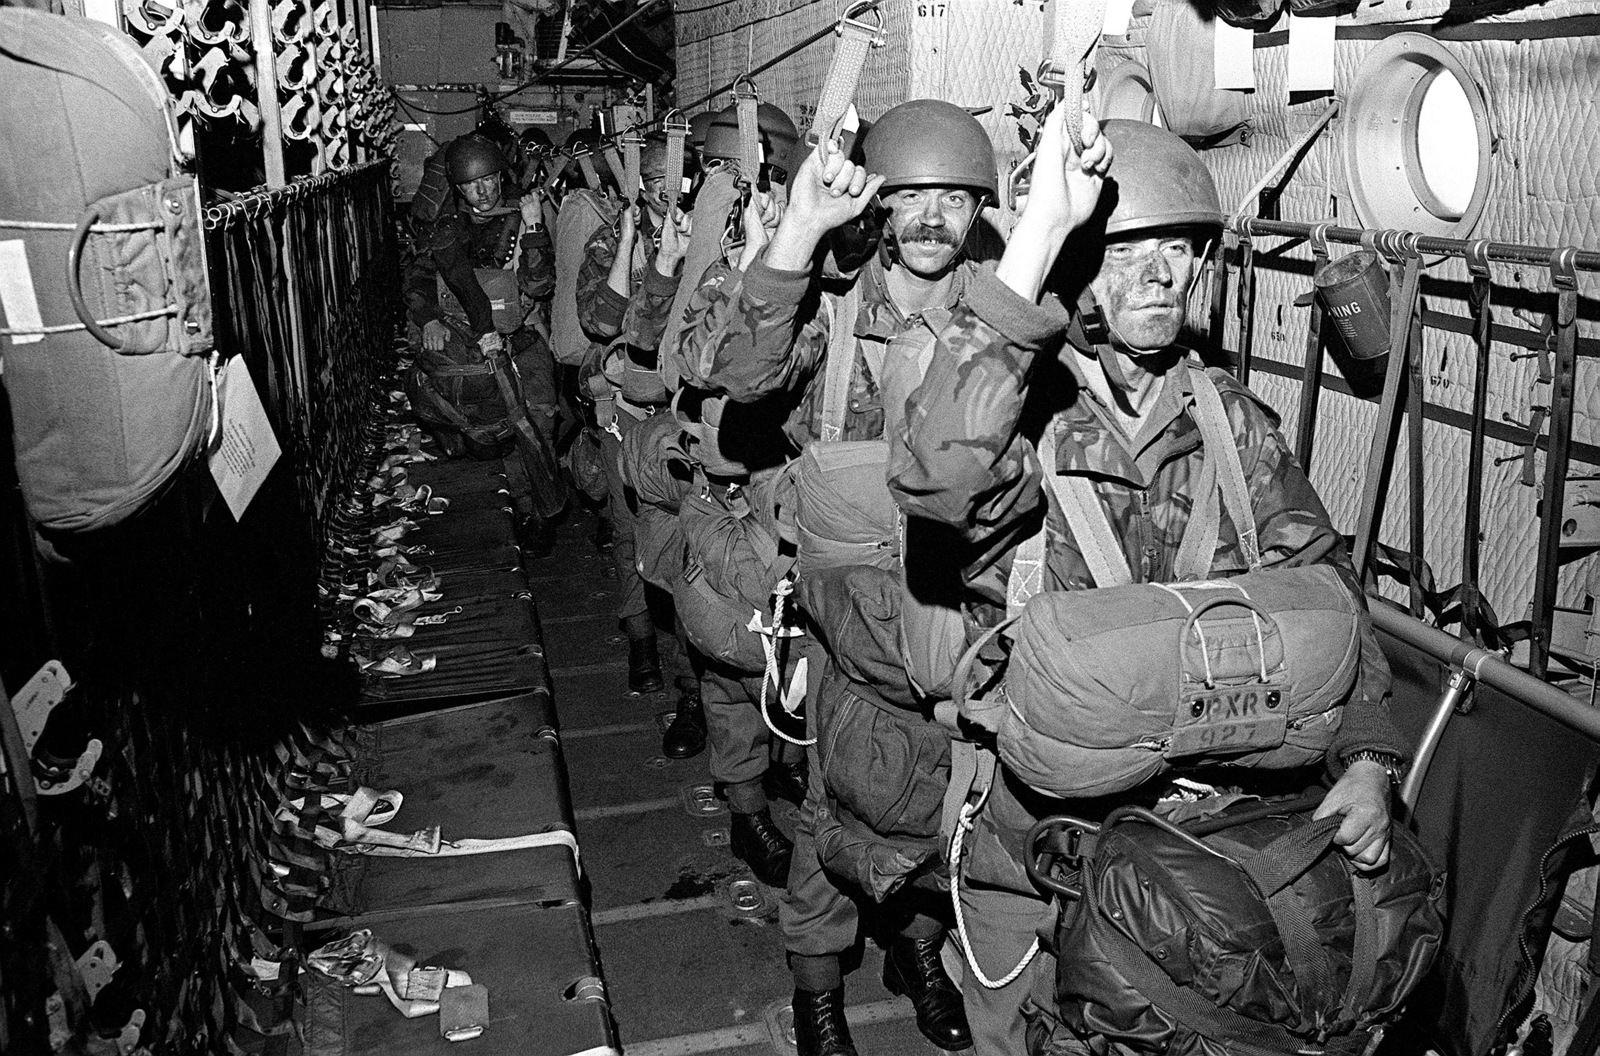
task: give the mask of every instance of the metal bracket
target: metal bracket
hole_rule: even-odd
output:
[[[1600,546],[1600,478],[1569,478],[1563,496],[1563,507],[1559,546],[1563,548],[1583,548]]]

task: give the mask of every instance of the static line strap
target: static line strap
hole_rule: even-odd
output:
[[[873,2],[857,4],[846,10],[836,27],[837,40],[807,139],[814,146],[825,138],[838,143],[841,124],[853,101],[867,56],[872,48],[884,46],[883,17]],[[860,16],[869,13],[876,17],[876,25],[862,20]]]
[[[751,191],[756,190],[759,178],[761,158],[759,119],[758,115],[759,95],[755,83],[745,77],[734,88],[740,145],[740,175]]]
[[[625,202],[630,204],[636,200],[642,188],[641,174],[641,149],[643,145],[643,138],[637,132],[631,131],[622,137],[621,143],[622,163],[622,176],[624,181],[623,196]]]
[[[676,215],[684,177],[684,147],[690,132],[689,124],[680,111],[674,109],[665,116],[664,125],[667,141],[666,171],[668,216],[669,220]]]

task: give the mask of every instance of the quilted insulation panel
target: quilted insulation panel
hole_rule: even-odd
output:
[[[884,18],[886,45],[870,53],[857,91],[856,104],[863,117],[873,119],[908,98],[939,97],[972,109],[991,108],[979,116],[1001,153],[1003,170],[1022,155],[1014,124],[1005,115],[1006,103],[1022,101],[1018,66],[1036,69],[1049,35],[1049,13],[1039,3],[1010,0],[883,0],[879,8]],[[744,0],[716,5],[699,0],[676,7],[680,98],[695,99],[776,56],[837,19],[850,0]],[[803,131],[808,128],[832,53],[830,36],[755,77],[763,98],[788,110]],[[724,93],[709,105],[725,106],[732,100]]]
[[[1600,140],[1600,38],[1569,38],[1447,42],[1486,94],[1495,142],[1489,196],[1476,236],[1552,246],[1600,247],[1600,156],[1591,147]],[[1311,289],[1309,248],[1279,240],[1259,241],[1253,347],[1258,364],[1250,384],[1281,413],[1292,442],[1310,310],[1293,302]],[[1532,593],[1537,535],[1537,488],[1523,484],[1522,448],[1490,439],[1483,511],[1483,588],[1503,620],[1522,617]],[[1231,208],[1328,105],[1326,97],[1288,106],[1286,45],[1255,51],[1254,136],[1250,144],[1207,152],[1227,210]],[[1324,390],[1310,475],[1344,531],[1355,525],[1362,473],[1378,414],[1375,403]],[[1424,430],[1426,557],[1443,587],[1460,579],[1468,433],[1430,420]],[[1348,202],[1340,126],[1337,119],[1296,169],[1279,206],[1283,219],[1306,221],[1334,217],[1358,227]],[[1531,407],[1549,403],[1550,386],[1539,382],[1539,360],[1521,348],[1497,343],[1491,354],[1488,415],[1493,422],[1527,423]],[[1476,352],[1469,338],[1429,329],[1423,339],[1429,403],[1470,413]],[[1555,305],[1544,268],[1494,267],[1496,322],[1538,331]],[[1429,266],[1422,287],[1427,308],[1466,318],[1467,271],[1459,260]],[[1573,439],[1600,444],[1600,367],[1593,359],[1579,359]],[[1403,429],[1381,539],[1405,547],[1409,538],[1406,438]],[[1336,93],[1342,98],[1352,89],[1362,60],[1374,42],[1339,39],[1336,48]],[[1581,274],[1580,333],[1593,337],[1600,317],[1600,279]],[[1102,51],[1102,65],[1142,57],[1143,19],[1124,42],[1109,41]],[[1590,560],[1563,569],[1561,602],[1581,603]],[[1226,342],[1237,348],[1238,320],[1230,313]],[[1600,473],[1600,467],[1574,463],[1572,476]],[[1535,481],[1543,479],[1543,455],[1537,455]]]

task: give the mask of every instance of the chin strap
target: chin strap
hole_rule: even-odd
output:
[[[1113,390],[1126,403],[1132,387],[1119,361],[1118,353],[1112,344],[1113,331],[1092,291],[1086,288],[1079,295],[1078,306],[1069,335],[1072,344],[1079,352],[1096,358]]]

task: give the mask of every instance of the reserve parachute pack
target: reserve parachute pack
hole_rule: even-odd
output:
[[[1355,1056],[1373,1050],[1404,1001],[1432,966],[1443,939],[1445,877],[1406,827],[1392,826],[1387,867],[1363,874],[1332,841],[1342,817],[1313,820],[1320,794],[1278,803],[1245,798],[1210,816],[1190,817],[1181,823],[1140,807],[1118,808],[1100,826],[1062,817],[1041,820],[1028,836],[1030,875],[1041,888],[1064,896],[1057,931],[1056,1003],[1061,1019],[1080,1036],[1105,1038],[1123,1051],[1181,1056],[1249,1056],[1301,1052]]]
[[[1019,549],[1012,567],[1008,618],[968,648],[955,677],[957,706],[966,717],[996,732],[999,756],[1014,775],[1044,794],[1067,798],[1103,796],[1131,789],[1175,767],[1214,765],[1283,769],[1320,763],[1332,744],[1359,667],[1366,612],[1334,567],[1262,568],[1250,498],[1231,429],[1216,385],[1199,366],[1187,367],[1196,400],[1192,411],[1206,451],[1196,503],[1176,564],[1183,582],[1134,585],[1119,543],[1088,477],[1057,474],[1053,423],[1038,444],[1049,492],[1061,509],[1098,588],[1090,591],[1044,591],[1044,529]],[[1003,631],[1013,640],[999,699],[966,699],[971,670],[982,648]],[[1223,580],[1205,581],[1214,554],[1223,507],[1234,526],[1250,572]]]
[[[26,9],[0,9],[0,93],[7,101],[0,119],[0,142],[29,146],[0,160],[0,286],[0,348],[12,416],[19,482],[30,515],[45,532],[78,532],[114,526],[144,508],[204,444],[213,418],[212,368],[213,326],[198,195],[194,178],[183,174],[171,96],[158,73],[130,38],[103,24]]]

